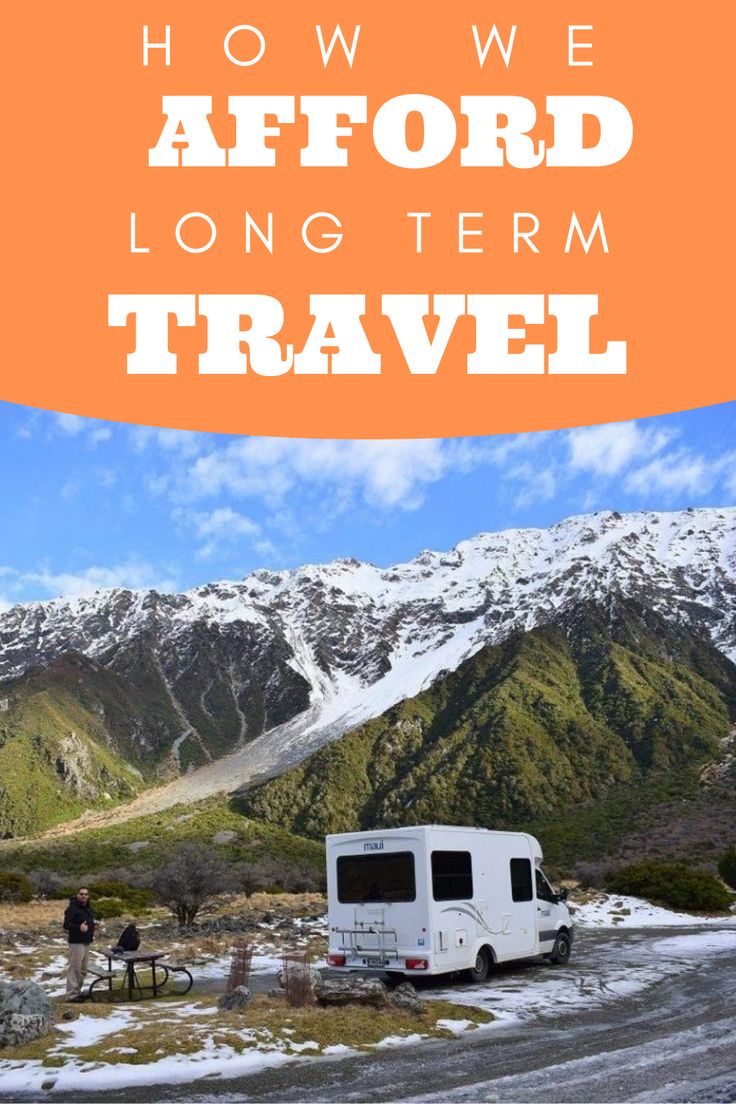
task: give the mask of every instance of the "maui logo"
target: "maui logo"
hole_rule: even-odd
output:
[[[363,847],[364,851],[380,851],[384,850],[384,840],[379,840],[377,841],[369,841],[365,843]]]

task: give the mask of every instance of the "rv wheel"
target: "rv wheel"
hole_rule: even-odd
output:
[[[473,982],[477,983],[485,981],[489,976],[491,968],[491,960],[487,948],[481,948],[478,953],[475,961],[475,965],[467,971],[469,979]]]
[[[555,964],[565,964],[569,960],[571,952],[571,944],[569,936],[566,932],[560,931],[557,935],[553,949],[549,957],[550,961]]]

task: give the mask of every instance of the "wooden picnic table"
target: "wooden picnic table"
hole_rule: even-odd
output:
[[[108,960],[108,971],[104,974],[98,974],[88,989],[88,995],[93,996],[93,989],[99,983],[106,980],[108,984],[108,992],[113,993],[113,980],[116,975],[112,965],[117,962],[123,963],[125,967],[125,979],[122,989],[127,988],[128,999],[133,1000],[134,991],[137,991],[141,999],[146,999],[146,994],[150,992],[151,997],[156,998],[172,972],[182,972],[188,977],[189,983],[184,992],[188,992],[193,983],[192,975],[185,966],[159,961],[166,957],[166,951],[119,951],[113,948],[99,951]],[[136,969],[143,966],[151,969],[151,985],[142,985]]]

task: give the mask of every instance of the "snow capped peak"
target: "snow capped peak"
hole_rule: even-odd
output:
[[[612,510],[570,517],[549,528],[510,529],[477,534],[445,552],[426,550],[410,561],[383,568],[349,557],[287,570],[258,569],[240,581],[217,581],[176,594],[116,589],[16,606],[0,614],[0,680],[17,676],[68,651],[79,652],[115,669],[130,670],[130,653],[143,649],[165,682],[177,710],[196,728],[189,711],[194,699],[207,725],[217,726],[229,699],[243,740],[267,729],[286,698],[293,704],[293,717],[305,706],[300,686],[308,688],[310,726],[316,731],[370,717],[431,683],[441,671],[451,670],[484,645],[557,618],[582,601],[605,603],[614,594],[632,597],[669,620],[707,631],[717,648],[736,659],[736,507],[622,514]],[[269,705],[261,712],[252,708],[256,669]]]

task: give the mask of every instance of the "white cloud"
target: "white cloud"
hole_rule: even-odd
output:
[[[670,443],[674,435],[670,430],[653,426],[643,428],[635,422],[615,423],[572,430],[567,435],[570,468],[577,472],[588,471],[600,476],[609,477],[617,475],[634,462],[656,456]]]
[[[61,498],[66,502],[70,502],[78,495],[81,488],[80,483],[76,480],[72,479],[65,482],[61,489]]]
[[[730,469],[730,473],[726,475],[724,485],[726,490],[729,495],[736,497],[736,455],[732,454],[728,461],[727,467]]]
[[[143,452],[152,448],[157,448],[165,453],[176,454],[186,457],[193,457],[202,451],[208,439],[208,435],[199,432],[146,426],[136,426],[130,431],[134,449],[138,452]]]
[[[55,413],[54,420],[57,427],[60,431],[68,436],[78,436],[84,432],[87,424],[85,419],[77,415],[65,413]]]
[[[720,483],[729,494],[736,494],[736,453],[730,452],[711,459],[687,449],[679,449],[656,458],[642,467],[630,472],[625,481],[624,487],[629,493],[642,495],[660,491],[673,500],[682,495],[702,496],[710,492]]]
[[[179,494],[184,497],[205,497],[228,493],[237,497],[259,497],[273,506],[281,502],[300,484],[333,494],[333,505],[343,509],[358,496],[371,506],[390,509],[414,510],[423,504],[426,488],[452,472],[466,471],[491,458],[490,446],[465,441],[441,440],[373,441],[295,440],[276,438],[244,438],[211,450],[197,458],[179,485]]]
[[[100,427],[90,431],[89,436],[90,442],[94,444],[101,443],[110,440],[112,436],[112,430],[108,427]]]
[[[221,507],[207,513],[195,513],[187,515],[179,515],[193,527],[197,539],[202,542],[197,552],[197,559],[209,559],[223,546],[230,546],[244,541],[256,548],[257,544],[271,548],[270,544],[261,537],[261,526],[249,518],[228,507]]]
[[[554,500],[558,487],[557,475],[554,467],[550,465],[545,468],[538,468],[530,462],[526,462],[508,470],[508,477],[522,483],[522,488],[517,494],[514,501],[514,506],[518,509],[524,509],[536,502]]]
[[[153,566],[135,557],[131,557],[125,561],[111,567],[97,565],[88,567],[78,572],[66,571],[56,571],[45,565],[35,571],[20,571],[10,568],[0,569],[0,573],[10,580],[9,588],[16,602],[29,600],[29,594],[36,598],[40,590],[46,597],[74,597],[90,593],[98,589],[113,588],[145,589],[152,588],[167,592],[176,590],[178,584],[174,578],[161,575]],[[11,599],[5,597],[6,603]]]
[[[54,413],[54,425],[64,436],[85,441],[93,446],[110,440],[112,436],[111,428],[94,419],[87,418],[72,414],[64,413]]]

